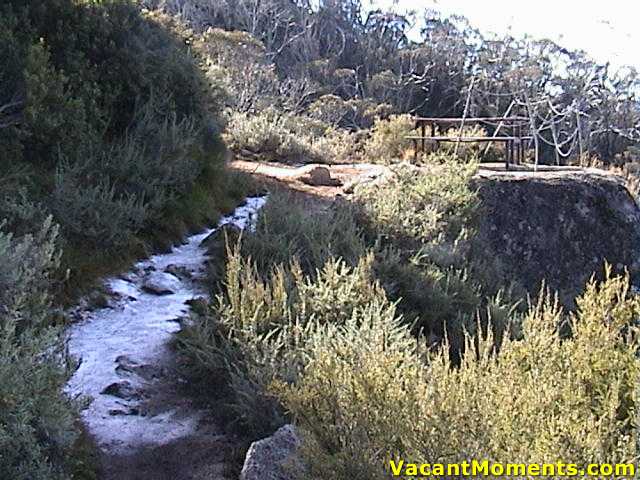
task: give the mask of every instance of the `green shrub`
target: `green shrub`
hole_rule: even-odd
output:
[[[412,141],[405,138],[411,135],[415,127],[415,121],[413,117],[405,114],[406,115],[393,115],[387,119],[380,119],[376,121],[372,129],[371,135],[365,146],[365,158],[367,162],[388,164],[399,159],[403,159],[405,155],[412,145]]]
[[[505,463],[548,463],[567,458],[581,467],[591,463],[632,463],[636,457],[634,385],[638,377],[637,334],[624,335],[640,313],[639,299],[629,293],[628,278],[610,278],[601,285],[592,283],[579,301],[579,312],[568,320],[573,333],[570,339],[561,339],[557,328],[565,319],[564,314],[544,298],[532,306],[523,321],[522,340],[505,337],[497,354],[490,334],[477,343],[468,337],[468,347],[459,367],[452,366],[446,353],[438,351],[426,362],[405,327],[400,326],[391,312],[338,326],[330,325],[318,330],[310,343],[310,358],[297,384],[273,388],[307,434],[306,459],[312,477],[346,479],[389,478],[389,459],[420,463],[457,463],[473,458]]]
[[[146,211],[143,201],[134,195],[120,195],[116,193],[115,187],[106,182],[85,184],[82,178],[70,167],[62,167],[56,174],[55,186],[52,197],[51,209],[61,225],[66,237],[72,239],[75,244],[84,244],[88,247],[109,250],[128,246],[134,234],[142,225],[145,219]]]
[[[268,434],[285,422],[286,417],[277,400],[267,390],[272,381],[294,382],[305,361],[307,352],[306,343],[312,331],[326,323],[342,324],[372,303],[385,301],[384,291],[372,280],[372,256],[365,257],[353,268],[342,261],[331,259],[312,277],[305,276],[297,263],[275,266],[266,278],[260,274],[250,260],[243,260],[237,249],[228,260],[224,295],[218,297],[217,302],[210,312],[198,317],[180,336],[180,342],[184,351],[192,361],[192,375],[214,390],[226,387],[230,408],[229,415],[246,436],[257,438]]]
[[[57,230],[48,218],[36,233],[17,238],[8,233],[0,232],[0,370],[0,478],[23,480],[70,479],[71,458],[73,446],[78,436],[75,424],[77,413],[71,401],[63,395],[62,390],[70,373],[65,350],[58,330],[51,327],[50,275],[57,267],[59,260],[56,245]]]
[[[88,285],[94,276],[109,273],[104,265],[118,265],[143,251],[149,238],[155,246],[166,246],[187,232],[216,218],[220,208],[228,208],[230,194],[225,193],[224,150],[221,141],[223,99],[219,88],[200,68],[201,58],[191,53],[191,33],[174,19],[160,13],[143,11],[134,1],[77,2],[73,0],[9,1],[0,4],[0,62],[4,65],[0,77],[0,174],[5,175],[0,183],[0,213],[7,216],[8,226],[15,232],[28,232],[49,213],[60,226],[65,248],[63,271],[69,269],[75,285]],[[202,208],[189,205],[197,197],[202,200]],[[40,208],[45,211],[39,216],[32,210]],[[29,200],[16,203],[11,197]]]
[[[331,256],[342,258],[351,265],[355,265],[365,253],[366,249],[365,243],[351,213],[348,208],[340,208],[321,210],[313,209],[293,194],[282,191],[274,191],[270,195],[267,203],[260,212],[255,229],[251,232],[245,232],[242,244],[243,256],[252,258],[260,273],[267,273],[273,265],[288,263],[291,258],[296,258],[305,273],[312,273],[317,269],[321,269]]]
[[[433,242],[454,241],[469,227],[478,204],[476,193],[471,189],[469,182],[476,170],[476,164],[461,165],[451,160],[439,165],[433,165],[427,170],[418,170],[410,168],[398,168],[386,182],[379,185],[365,186],[356,192],[358,200],[370,221],[381,233],[398,241],[411,240],[426,244]]]
[[[296,163],[344,163],[357,157],[357,147],[354,134],[332,127],[328,124],[304,116],[288,114],[272,108],[253,115],[237,113],[232,114],[225,138],[231,150],[243,158]]]

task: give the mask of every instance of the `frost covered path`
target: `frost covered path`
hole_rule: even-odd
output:
[[[228,442],[206,412],[195,407],[187,396],[181,393],[181,380],[176,373],[175,358],[169,344],[174,333],[180,330],[180,318],[188,314],[188,300],[207,295],[202,283],[206,268],[206,250],[200,243],[216,229],[212,229],[188,238],[185,243],[166,254],[159,254],[138,263],[129,274],[105,281],[114,296],[109,308],[80,312],[84,319],[70,328],[69,351],[82,362],[67,386],[68,395],[88,397],[91,402],[82,414],[83,421],[101,449],[104,480],[223,479]],[[264,202],[264,198],[256,197],[249,199],[231,215],[222,219],[220,224],[233,223],[242,228],[249,224]]]

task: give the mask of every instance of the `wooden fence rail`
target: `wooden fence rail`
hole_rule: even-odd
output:
[[[415,127],[419,131],[419,135],[412,135],[405,137],[413,142],[416,160],[420,153],[426,153],[427,141],[434,143],[437,150],[440,142],[467,143],[486,143],[490,144],[496,142],[505,144],[505,166],[507,170],[511,164],[520,164],[525,160],[528,144],[533,138],[530,134],[530,121],[529,117],[514,116],[510,117],[446,118],[417,117]],[[438,126],[461,127],[469,124],[482,125],[490,125],[496,127],[495,134],[489,137],[466,135],[462,132],[455,136],[438,134]],[[499,135],[500,130],[505,130],[505,135]]]

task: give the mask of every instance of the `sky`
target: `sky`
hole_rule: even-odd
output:
[[[468,18],[472,24],[484,33],[496,33],[501,35],[509,32],[514,36],[519,37],[528,34],[533,37],[550,39],[567,48],[584,50],[600,63],[610,62],[614,68],[630,65],[640,69],[640,0],[495,0],[364,0],[365,4],[373,4],[388,7],[397,2],[400,11],[408,9],[422,10],[426,8],[436,9],[445,14],[460,14]]]

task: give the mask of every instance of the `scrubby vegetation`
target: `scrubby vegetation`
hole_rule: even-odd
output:
[[[65,350],[61,328],[65,319],[59,306],[92,287],[92,281],[156,247],[164,247],[181,238],[187,230],[204,226],[244,194],[242,182],[225,172],[221,133],[224,123],[218,92],[186,45],[187,40],[167,15],[140,11],[139,6],[127,1],[81,2],[72,0],[10,1],[0,4],[0,295],[0,478],[20,480],[92,478],[92,467],[78,427],[76,405],[61,392],[73,368]]]
[[[0,233],[0,285],[2,292],[0,299],[2,307],[0,314],[0,477],[20,480],[44,480],[69,478],[70,474],[83,471],[75,469],[85,458],[74,458],[74,445],[80,436],[75,425],[75,408],[72,402],[63,395],[62,390],[69,373],[69,363],[59,338],[61,332],[53,322],[50,291],[52,274],[58,266],[59,255],[56,251],[57,229],[48,217],[37,232],[17,238],[5,230]]]
[[[222,0],[205,4],[194,0],[144,0],[143,4],[151,8],[161,7],[177,16],[204,37],[210,51],[222,52],[211,57],[211,71],[225,78],[233,93],[230,105],[233,110],[252,115],[273,107],[304,119],[309,116],[350,133],[358,131],[362,137],[369,137],[375,119],[387,119],[392,114],[413,114],[432,117],[457,117],[465,112],[472,117],[502,117],[505,113],[532,116],[539,134],[541,159],[546,162],[579,162],[581,155],[593,155],[608,163],[623,159],[638,143],[640,137],[637,89],[638,75],[634,68],[613,69],[609,64],[600,64],[581,51],[573,51],[546,39],[503,37],[487,37],[460,15],[446,17],[433,10],[417,7],[408,13],[396,7],[378,8],[360,0],[319,1],[303,0]],[[554,119],[554,129],[544,125],[546,119]],[[497,125],[483,126],[492,135]],[[324,162],[333,162],[332,156],[325,156]]]
[[[544,463],[550,459],[571,458],[581,465],[596,462],[632,462],[635,457],[635,382],[638,374],[636,325],[640,306],[627,278],[610,276],[602,283],[591,282],[574,313],[565,312],[544,292],[530,303],[494,285],[506,285],[497,271],[477,260],[472,230],[478,202],[468,180],[474,166],[461,166],[438,156],[431,173],[400,173],[386,184],[365,187],[356,193],[357,206],[341,204],[311,212],[301,200],[286,194],[273,193],[253,232],[246,232],[238,243],[230,243],[224,288],[214,304],[200,313],[180,337],[181,348],[190,360],[190,371],[208,396],[228,403],[227,420],[250,439],[264,437],[286,422],[295,422],[304,433],[303,455],[309,470],[300,478],[389,478],[389,459],[431,463],[437,460],[455,463],[471,458],[520,463]]]
[[[11,180],[2,193],[1,211],[14,231],[32,231],[48,213],[60,227],[61,241],[66,247],[62,268],[71,268],[71,284],[81,284],[91,272],[94,252],[118,258],[133,250],[141,237],[151,238],[176,240],[184,230],[212,220],[216,210],[228,208],[225,192],[217,186],[227,184],[223,166],[224,148],[220,140],[222,103],[216,104],[197,59],[190,54],[180,33],[170,19],[160,14],[142,14],[135,5],[125,2],[80,3],[69,1],[3,3],[0,30],[5,39],[0,54],[3,63],[0,134],[4,147],[2,175]],[[182,205],[202,187],[207,190],[215,203],[182,210]],[[16,198],[28,198],[29,205],[20,205]]]
[[[221,267],[212,268],[211,287],[219,296],[198,310],[177,339],[190,376],[210,401],[225,405],[228,424],[249,441],[269,434],[286,422],[295,422],[304,434],[304,459],[312,478],[388,478],[389,459],[454,462],[474,458],[519,463],[563,460],[610,463],[635,461],[638,299],[626,278],[609,275],[603,283],[591,282],[574,312],[562,312],[548,292],[525,292],[502,275],[499,264],[485,260],[474,233],[479,204],[471,180],[479,161],[501,156],[498,146],[446,148],[419,157],[420,168],[398,162],[415,158],[407,137],[415,130],[413,115],[450,116],[462,114],[500,116],[520,99],[551,94],[551,101],[536,103],[535,117],[554,116],[558,107],[573,113],[559,131],[563,141],[576,120],[575,138],[585,139],[579,154],[619,164],[632,178],[640,135],[635,72],[612,74],[580,53],[570,52],[552,43],[508,38],[488,43],[462,19],[426,15],[420,41],[407,38],[413,18],[376,10],[364,17],[359,0],[320,2],[272,0],[162,1],[7,0],[0,8],[0,477],[21,480],[93,478],[77,424],[77,406],[61,393],[73,366],[64,349],[62,305],[101,276],[212,221],[245,193],[244,180],[225,171],[226,145],[237,158],[303,163],[375,162],[390,165],[391,175],[382,182],[356,187],[351,201],[309,205],[293,194],[273,191],[254,228],[229,242]],[[492,135],[495,125],[465,133]],[[553,161],[556,152],[543,146],[542,158]]]

